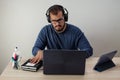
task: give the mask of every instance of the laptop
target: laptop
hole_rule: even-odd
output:
[[[71,75],[69,74],[74,75],[84,75],[85,73],[85,69],[86,57],[86,53],[85,51],[71,50],[44,50],[43,57],[43,69],[44,67],[43,73],[46,74],[64,74]]]
[[[114,67],[115,65],[113,61],[112,60],[115,55],[117,52],[117,50],[113,50],[115,51],[107,52],[109,53],[104,54],[101,56],[100,57],[98,61],[94,67],[93,69],[97,71],[101,72],[110,68]]]

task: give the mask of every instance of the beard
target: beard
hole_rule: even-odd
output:
[[[62,31],[64,28],[64,26],[58,25],[56,27],[55,25],[55,30],[58,31]]]
[[[63,32],[64,31],[66,26],[65,27],[65,23],[62,27],[62,25],[58,25],[54,26],[55,31],[59,32]]]

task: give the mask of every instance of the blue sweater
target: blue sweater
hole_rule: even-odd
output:
[[[49,49],[64,49],[75,50],[79,50],[86,51],[87,52],[87,56],[85,57],[88,57],[92,55],[93,54],[93,50],[87,39],[82,31],[77,27],[73,25],[69,24],[67,24],[65,31],[61,33],[57,33],[54,29],[52,25],[50,24],[51,25],[47,25],[41,29],[40,33],[39,34],[32,50],[32,54],[35,56],[39,49],[40,50],[44,50],[46,46],[48,50]]]

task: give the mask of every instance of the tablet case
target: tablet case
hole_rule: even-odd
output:
[[[117,50],[110,52],[101,56],[99,59],[99,60],[96,65],[95,64],[94,70],[101,72],[110,68],[114,67],[115,65],[113,61],[112,60],[112,59],[115,55],[117,52]]]
[[[25,65],[30,62],[29,58],[26,62],[21,65],[21,68],[26,71],[34,71],[34,72],[38,70],[43,64],[43,61],[42,60],[33,66],[31,66]]]

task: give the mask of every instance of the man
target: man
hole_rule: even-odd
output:
[[[63,6],[59,5],[55,5],[51,6],[47,11],[46,14],[48,22],[52,24],[47,25],[44,27],[43,27],[38,36],[33,48],[32,53],[34,56],[31,60],[32,63],[36,63],[40,61],[41,59],[42,61],[43,55],[43,50],[44,50],[46,46],[48,50],[49,49],[61,49],[78,50],[82,50],[87,52],[87,54],[86,58],[90,57],[93,53],[93,50],[87,39],[82,31],[77,27],[73,25],[66,23],[68,19],[68,13],[67,8],[66,10]]]

